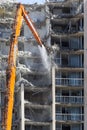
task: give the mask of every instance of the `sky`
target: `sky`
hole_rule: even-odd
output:
[[[19,2],[23,3],[32,4],[37,2],[37,3],[41,4],[46,0],[16,0]]]

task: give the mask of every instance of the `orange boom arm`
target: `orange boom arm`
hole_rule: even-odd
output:
[[[41,47],[42,45],[42,43],[40,38],[32,22],[32,21],[25,10],[23,5],[19,4],[18,3],[16,14],[15,22],[13,27],[13,31],[10,42],[10,49],[8,61],[7,76],[7,86],[5,96],[5,109],[4,113],[2,127],[3,125],[4,130],[11,130],[12,120],[12,116],[14,101],[14,90],[15,86],[16,70],[16,59],[18,48],[17,49],[18,39],[19,34],[20,36],[20,32],[22,25],[23,18],[24,18],[29,28],[33,34],[36,40]]]

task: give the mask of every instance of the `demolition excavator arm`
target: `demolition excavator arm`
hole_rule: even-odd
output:
[[[7,73],[6,91],[5,94],[5,105],[4,103],[5,108],[4,113],[2,125],[4,127],[1,127],[5,130],[11,130],[12,120],[13,107],[14,101],[14,92],[15,86],[16,70],[16,60],[18,48],[17,46],[18,42],[18,37],[20,34],[21,29],[23,20],[24,17],[24,19],[27,24],[29,28],[33,34],[36,40],[41,47],[42,45],[42,43],[40,38],[33,24],[31,19],[27,13],[23,5],[22,4],[18,4],[16,14],[15,21],[13,27],[13,32],[11,36],[10,45],[10,49],[8,61],[8,66],[6,74]]]

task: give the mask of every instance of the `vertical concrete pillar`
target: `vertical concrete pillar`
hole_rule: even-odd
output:
[[[87,0],[84,0],[84,130],[87,130]]]
[[[25,125],[24,112],[24,85],[22,83],[21,88],[21,92],[20,90],[21,98],[21,130],[25,130]]]
[[[56,126],[55,115],[55,67],[53,67],[52,70],[52,130],[56,130]]]

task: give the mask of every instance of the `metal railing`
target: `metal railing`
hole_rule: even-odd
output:
[[[83,86],[84,84],[84,79],[82,78],[55,78],[55,84],[57,85],[61,85],[74,86]]]
[[[70,121],[68,120],[73,121],[83,121],[84,119],[84,114],[78,114],[76,113],[72,114],[74,113],[70,114],[66,114],[60,113],[56,113],[56,120],[57,120]]]
[[[72,103],[83,104],[84,102],[84,98],[81,96],[56,96],[56,102],[65,103]]]

